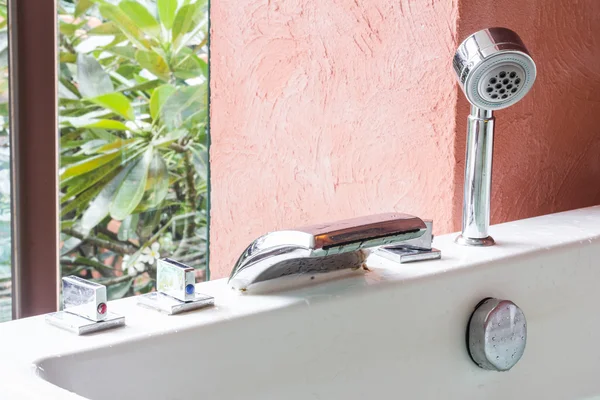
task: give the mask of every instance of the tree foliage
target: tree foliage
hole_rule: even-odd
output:
[[[63,275],[74,274],[95,278],[109,287],[109,298],[151,291],[155,277],[155,259],[167,255],[198,268],[198,276],[205,276],[207,209],[207,85],[208,81],[207,48],[207,5],[205,0],[81,0],[74,2],[59,2],[59,113],[60,143],[61,263]]]

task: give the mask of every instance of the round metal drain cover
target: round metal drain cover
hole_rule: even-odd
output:
[[[527,327],[524,314],[520,308],[511,301],[488,298],[478,305],[471,318],[468,329],[468,348],[472,359],[480,367],[488,370],[507,371],[513,367],[521,358],[525,350],[527,335]]]

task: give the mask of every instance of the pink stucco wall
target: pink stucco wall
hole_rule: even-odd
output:
[[[464,153],[465,119],[468,107],[455,83],[450,61],[459,40],[480,27],[502,25],[519,31],[538,63],[540,74],[533,91],[521,104],[497,113],[497,141],[495,150],[493,216],[495,222],[592,204],[600,202],[600,139],[592,118],[600,113],[599,21],[600,3],[590,0],[580,10],[561,13],[562,2],[503,0],[408,1],[302,0],[221,0],[212,2],[211,63],[211,269],[213,278],[226,276],[244,247],[260,234],[276,229],[394,210],[434,219],[437,233],[459,229]]]

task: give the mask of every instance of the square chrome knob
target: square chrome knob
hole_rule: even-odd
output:
[[[107,318],[107,292],[105,286],[94,282],[88,281],[77,276],[68,276],[62,278],[63,288],[63,307],[64,311],[84,317],[94,321],[101,321]]]

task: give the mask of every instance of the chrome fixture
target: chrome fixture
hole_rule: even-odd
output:
[[[77,276],[68,276],[62,278],[62,283],[63,311],[47,314],[46,321],[51,324],[67,330],[76,334],[81,335],[119,327],[125,325],[125,317],[109,312],[107,302],[107,291],[105,286],[100,284],[83,279]]]
[[[195,272],[194,268],[168,258],[157,260],[157,292],[148,293],[138,297],[138,304],[142,306],[166,313],[172,315],[214,305],[214,297],[195,292]]]
[[[493,238],[488,235],[490,216],[490,201],[494,124],[493,111],[506,108],[521,100],[530,90],[536,78],[536,66],[524,44],[516,33],[506,28],[490,28],[479,31],[465,39],[458,48],[453,60],[453,66],[462,89],[471,105],[471,111],[468,118],[462,226],[462,234],[456,238],[456,242],[463,245],[480,246],[489,246],[494,244]]]
[[[523,311],[511,301],[489,298],[484,300],[478,305],[469,322],[467,339],[470,356],[477,365],[484,369],[498,371],[507,371],[516,365],[524,353],[527,337],[527,325]]]
[[[441,258],[441,251],[432,247],[433,237],[432,228],[433,230],[433,221],[429,220],[424,220],[426,226],[426,230],[424,234],[418,238],[406,240],[398,244],[380,247],[376,250],[376,254],[395,262],[401,263],[405,263],[435,259]]]
[[[260,237],[250,244],[240,257],[232,271],[228,282],[235,289],[245,291],[250,285],[296,274],[315,274],[352,268],[357,269],[364,265],[368,253],[367,249],[379,246],[392,245],[392,252],[411,254],[414,261],[418,258],[423,259],[440,258],[440,252],[434,249],[426,249],[426,244],[431,244],[431,223],[429,226],[420,218],[405,214],[389,213],[357,218],[330,223],[268,233]],[[409,245],[404,250],[394,247],[401,242]],[[429,236],[422,241],[414,242],[424,235]]]

